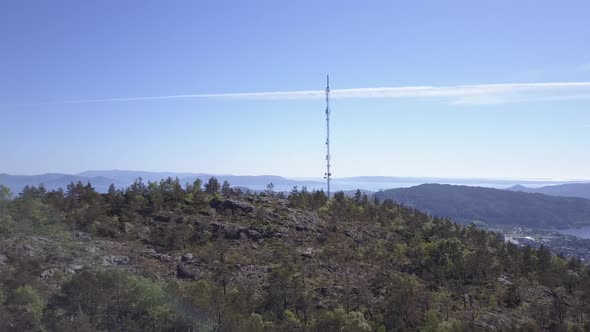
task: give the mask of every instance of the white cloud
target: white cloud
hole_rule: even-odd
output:
[[[334,98],[342,97],[347,98],[353,97],[362,98],[401,98],[444,99],[453,104],[468,104],[475,105],[520,102],[557,99],[561,100],[586,98],[590,98],[590,82],[565,82],[561,83],[532,83],[498,84],[468,85],[437,87],[408,87],[392,88],[335,90]]]
[[[519,103],[536,101],[567,100],[583,99],[590,98],[590,82],[558,82],[554,83],[519,83],[497,84],[460,85],[452,86],[416,86],[369,88],[335,89],[331,90],[331,99],[358,98],[424,99],[437,100],[451,104],[466,105],[477,105],[511,103]],[[303,91],[252,92],[246,93],[192,94],[138,97],[114,98],[63,101],[40,103],[34,105],[47,104],[88,103],[138,101],[173,99],[243,99],[266,100],[295,100],[324,98],[324,90],[308,90]]]

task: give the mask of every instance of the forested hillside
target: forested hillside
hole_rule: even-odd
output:
[[[520,185],[518,185],[507,188],[507,190],[518,191],[523,192],[534,193],[538,193],[547,195],[567,197],[578,197],[583,198],[590,199],[590,183],[572,183],[568,184],[565,184],[546,186],[535,188],[537,187],[527,187]]]
[[[402,204],[416,208],[432,215],[452,218],[453,220],[463,223],[469,223],[476,220],[493,225],[514,225],[544,228],[559,227],[569,227],[590,224],[590,200],[581,198],[567,197],[559,197],[530,193],[479,187],[433,184],[425,184],[409,188],[392,189],[378,192],[374,195],[380,199],[390,199]]]
[[[241,192],[212,178],[203,187],[199,180],[189,186],[172,179],[147,183],[138,180],[126,189],[110,188],[107,194],[98,194],[90,184],[71,184],[64,190],[52,191],[30,186],[12,200],[7,188],[0,189],[0,331],[434,331],[586,331],[590,329],[590,268],[574,258],[566,260],[551,254],[547,249],[520,248],[504,241],[500,236],[472,227],[464,227],[388,201],[373,201],[359,191],[352,199],[340,193],[328,200],[325,193],[294,189],[287,197],[270,191],[257,195]]]

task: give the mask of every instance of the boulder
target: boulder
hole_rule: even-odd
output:
[[[263,234],[254,229],[247,229],[245,232],[246,236],[251,239],[257,241],[263,238]]]
[[[82,270],[85,267],[82,265],[71,265],[65,269],[65,273],[68,274],[68,275],[77,273],[77,272]]]
[[[247,230],[243,227],[238,225],[232,224],[228,224],[223,230],[226,239],[232,239],[237,240],[242,238],[241,234]]]
[[[52,268],[43,271],[39,274],[39,278],[46,280],[52,277],[58,270],[58,268]]]
[[[279,229],[273,230],[267,229],[263,231],[262,232],[262,237],[265,238],[283,238],[288,231],[289,230],[282,226],[280,227],[277,228]]]
[[[213,199],[210,203],[212,207],[216,209],[221,211],[230,210],[235,213],[236,212],[241,212],[246,214],[254,211],[254,206],[248,203],[232,199],[227,199],[222,201],[217,199]]]
[[[135,228],[135,227],[132,223],[128,222],[124,222],[123,225],[123,229],[124,233],[131,233]]]
[[[314,254],[314,252],[313,248],[308,247],[300,253],[300,257],[301,256],[305,258],[313,258]]]
[[[184,264],[178,264],[176,270],[176,275],[178,278],[189,279],[201,279],[203,275],[202,272],[195,268],[191,266]]]
[[[176,274],[178,278],[182,278],[193,279],[195,278],[196,274],[192,271],[185,265],[180,264],[178,265],[177,266],[177,272]]]
[[[359,232],[352,230],[345,230],[344,233],[347,237],[349,237],[357,243],[361,243],[362,241],[362,234],[359,234]]]
[[[191,253],[187,253],[183,255],[182,254],[181,259],[184,263],[185,262],[193,259],[193,255]]]
[[[3,254],[0,254],[0,266],[6,265],[8,260],[7,256]]]

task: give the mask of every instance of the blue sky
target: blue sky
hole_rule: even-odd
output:
[[[112,1],[4,1],[0,3],[0,172],[27,174],[54,172],[74,173],[89,169],[120,169],[247,174],[274,174],[292,177],[322,177],[324,170],[324,102],[320,94],[329,72],[334,96],[332,106],[333,176],[369,175],[465,177],[590,179],[590,111],[590,26],[587,15],[590,5],[587,1],[250,1]],[[191,96],[154,99],[142,97]]]

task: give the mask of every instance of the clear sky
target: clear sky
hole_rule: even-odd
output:
[[[324,101],[320,95],[329,72],[334,93],[332,108],[333,176],[377,175],[406,176],[590,179],[590,30],[588,1],[118,1],[4,1],[0,2],[0,171],[13,174],[72,173],[90,169],[119,169],[246,174],[273,174],[291,177],[323,177],[324,168]]]

